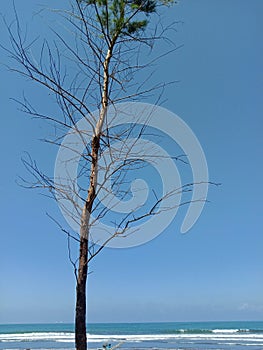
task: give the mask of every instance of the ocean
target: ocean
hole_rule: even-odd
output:
[[[111,343],[112,347],[117,344],[121,343],[119,350],[135,349],[142,350],[156,349],[183,350],[231,350],[245,350],[243,349],[263,350],[263,322],[248,322],[210,322],[140,323],[88,324],[88,349],[93,350],[101,348],[104,343]],[[74,350],[74,328],[73,324],[56,323],[58,324],[18,324],[0,325],[0,349],[9,350],[34,349],[42,350],[53,349]]]

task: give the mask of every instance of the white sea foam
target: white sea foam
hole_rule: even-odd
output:
[[[50,340],[51,341],[55,341],[61,339],[65,339],[69,340],[72,338],[74,341],[74,333],[56,332],[32,332],[30,333],[24,333],[4,334],[0,334],[0,341],[10,341],[14,342],[25,341],[46,341]]]
[[[195,341],[208,340],[215,341],[251,343],[252,342],[259,343],[263,343],[263,334],[255,334],[243,332],[240,333],[238,330],[234,329],[219,330],[215,329],[212,333],[189,333],[183,332],[175,334],[165,334],[151,335],[153,334],[135,335],[93,335],[87,334],[88,341],[92,342],[119,341],[131,342],[154,341],[184,340]],[[5,342],[18,342],[51,341],[64,343],[69,342],[74,342],[74,333],[66,332],[33,332],[31,333],[0,334],[0,341]]]
[[[241,330],[237,329],[215,329],[211,331],[213,332],[211,333],[237,333]]]

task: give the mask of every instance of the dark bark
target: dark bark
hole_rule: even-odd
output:
[[[92,140],[92,163],[91,168],[90,181],[87,199],[84,207],[82,213],[80,233],[79,267],[78,272],[76,291],[76,299],[75,322],[75,342],[76,350],[87,350],[86,323],[86,287],[88,272],[88,263],[89,225],[89,216],[91,213],[96,194],[97,172],[98,155],[100,146],[100,136],[94,136]]]
[[[78,276],[76,290],[76,299],[75,322],[75,344],[77,350],[87,350],[86,323],[86,285],[88,270],[88,240],[82,237],[81,236],[80,244]]]

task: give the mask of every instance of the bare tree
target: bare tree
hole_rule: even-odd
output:
[[[149,76],[145,75],[137,82],[135,78],[137,73],[143,74],[143,69],[147,69],[162,55],[151,56],[146,63],[145,49],[152,51],[154,43],[158,40],[169,40],[166,34],[173,26],[163,26],[157,13],[162,7],[172,4],[174,0],[75,0],[69,10],[57,11],[63,20],[66,30],[52,30],[56,39],[51,43],[44,40],[40,47],[35,41],[28,43],[25,39],[19,23],[17,12],[14,24],[8,27],[12,48],[7,51],[18,64],[12,70],[41,85],[54,95],[60,110],[60,115],[49,115],[40,113],[25,97],[21,103],[22,109],[31,115],[53,123],[55,127],[55,137],[47,142],[60,146],[81,162],[75,179],[70,179],[68,183],[62,182],[42,172],[34,161],[29,158],[24,160],[24,164],[36,180],[30,187],[47,189],[51,195],[58,200],[66,213],[79,228],[78,232],[67,230],[53,218],[69,238],[79,243],[79,255],[77,261],[70,256],[76,276],[75,342],[77,350],[87,350],[86,327],[86,284],[90,261],[116,237],[126,237],[136,231],[135,223],[148,217],[156,215],[162,210],[169,210],[171,207],[160,207],[160,203],[171,197],[191,190],[192,184],[188,184],[163,194],[152,193],[153,199],[150,207],[141,206],[115,219],[114,232],[108,233],[99,241],[98,237],[91,232],[99,219],[111,220],[110,208],[114,210],[114,204],[107,206],[101,205],[98,196],[102,196],[105,202],[112,191],[118,195],[120,200],[128,200],[130,193],[127,185],[131,172],[145,166],[138,151],[146,145],[140,141],[148,131],[146,122],[140,123],[139,117],[129,116],[129,125],[126,118],[124,127],[114,126],[114,109],[118,113],[117,103],[123,101],[140,101],[156,91],[165,87],[166,83],[162,83],[148,87]],[[75,136],[82,145],[81,151],[69,143],[63,145],[62,140],[67,133]],[[144,162],[159,156],[157,151],[144,148]],[[88,129],[81,128],[79,122],[83,118]],[[173,43],[169,41],[170,51],[178,49]],[[33,54],[33,46],[37,44],[38,54]],[[183,163],[185,158],[178,157]],[[112,182],[109,189],[109,178]],[[94,113],[94,108],[100,112]],[[139,214],[134,213],[139,208]]]

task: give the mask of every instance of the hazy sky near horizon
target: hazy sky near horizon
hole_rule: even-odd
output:
[[[263,2],[259,0],[221,0],[182,0],[167,12],[167,16],[181,22],[177,27],[175,42],[184,46],[161,61],[157,67],[157,75],[162,81],[175,80],[180,81],[165,91],[163,105],[181,117],[190,127],[198,138],[206,155],[210,176],[213,181],[223,183],[220,187],[210,189],[209,200],[200,218],[191,231],[182,236],[179,231],[186,209],[181,209],[172,224],[154,240],[137,248],[121,249],[106,249],[92,265],[88,286],[88,321],[93,322],[202,321],[211,320],[263,320],[263,221],[262,217],[263,179],[263,98],[263,40]],[[20,98],[24,89],[40,109],[49,104],[49,98],[33,85],[8,71],[3,64],[9,60],[2,50],[0,55],[1,92],[0,96],[1,120],[1,157],[0,208],[1,222],[0,255],[0,323],[73,322],[75,285],[73,270],[68,260],[67,240],[44,213],[60,213],[55,203],[33,191],[23,189],[16,184],[17,177],[26,175],[20,159],[25,151],[52,172],[57,151],[38,141],[50,131],[46,125],[30,118],[17,110],[17,106],[9,97]],[[40,31],[44,31],[45,18],[31,15],[43,6],[59,7],[60,1],[44,0],[40,2],[27,0],[16,5],[23,24],[28,23],[27,35],[33,38]],[[13,17],[12,4],[3,1],[0,12],[10,21]],[[1,43],[8,45],[8,36],[1,21]]]

